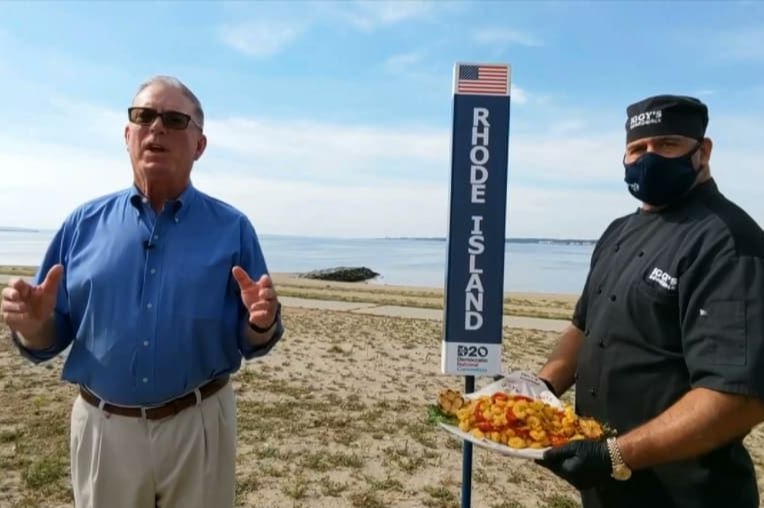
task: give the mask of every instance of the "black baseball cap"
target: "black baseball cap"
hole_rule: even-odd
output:
[[[665,135],[681,135],[700,140],[704,138],[708,120],[708,107],[697,98],[679,95],[657,95],[646,98],[627,107],[626,134],[626,142],[628,143],[641,138]]]

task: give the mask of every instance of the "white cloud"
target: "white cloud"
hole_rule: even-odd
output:
[[[223,42],[234,49],[251,56],[258,57],[266,57],[276,54],[299,37],[306,28],[300,24],[261,20],[224,25],[220,30],[220,35]]]
[[[132,82],[136,78],[126,66],[114,59],[99,61],[53,44],[46,44],[43,38],[18,35],[10,31],[0,32],[0,64],[2,68],[0,76],[0,92],[13,96],[19,96],[21,91],[25,97],[34,97],[36,101],[54,91],[75,84],[82,88],[94,83],[103,87],[103,83],[114,83],[118,88],[124,86],[124,82]]]
[[[450,130],[425,130],[325,123],[312,120],[293,121],[262,118],[209,119],[209,148],[194,170],[193,179],[201,189],[234,205],[249,215],[260,233],[338,236],[426,236],[446,234],[450,177]],[[597,237],[612,218],[632,211],[638,205],[622,185],[622,134],[618,128],[605,134],[579,119],[573,118],[545,131],[513,133],[510,142],[508,234],[514,236]],[[125,115],[90,104],[54,97],[59,124],[87,127],[80,133],[87,142],[75,147],[55,143],[39,134],[37,140],[25,133],[0,134],[0,174],[4,185],[0,189],[0,224],[48,228],[57,226],[61,219],[81,202],[131,184],[131,171],[122,136]],[[714,118],[713,129],[724,134],[717,141],[711,165],[725,194],[748,210],[760,223],[764,223],[764,203],[760,200],[758,143],[764,136],[764,124],[759,118],[720,118]],[[28,207],[30,200],[45,202],[45,206]]]
[[[409,174],[416,178],[445,166],[448,162],[449,140],[446,132],[427,130],[395,130],[359,125],[334,124],[309,120],[279,120],[233,118],[222,120],[209,120],[208,135],[211,141],[210,153],[221,156],[226,152],[244,159],[264,173],[280,174],[285,178],[310,176],[316,179],[358,181],[395,172]]]
[[[385,69],[389,72],[397,74],[417,68],[422,62],[425,56],[425,52],[421,50],[392,55],[386,59],[383,65]]]
[[[348,21],[357,28],[364,31],[371,31],[381,26],[390,25],[406,21],[423,18],[431,13],[435,3],[426,1],[412,0],[401,1],[395,0],[377,0],[369,2],[358,1],[351,3],[341,3],[342,7],[336,11],[340,16]]]
[[[11,45],[14,41],[7,32],[0,27],[0,73],[5,74],[10,70],[10,66],[7,61],[10,48],[11,50]]]
[[[260,233],[347,237],[410,236],[446,235],[448,220],[448,172],[428,183],[409,182],[404,178],[368,184],[339,185],[281,179],[278,174],[260,175],[255,172],[240,174],[221,166],[213,172],[195,168],[192,179],[198,188],[235,206],[248,215]],[[130,185],[132,176],[127,155],[112,153],[106,156],[50,144],[32,143],[21,145],[15,140],[0,138],[0,170],[4,184],[0,193],[0,217],[4,217],[2,224],[47,228],[55,227],[76,206],[95,197]],[[510,183],[507,232],[512,236],[530,236],[539,235],[581,237],[596,236],[612,217],[637,206],[623,193],[546,189]],[[577,205],[575,214],[568,210],[581,202],[597,204],[587,210]],[[45,202],[45,207],[28,207],[29,200]]]
[[[565,131],[557,132],[552,131],[547,135],[541,134],[522,134],[510,139],[511,158],[510,163],[510,170],[521,177],[525,177],[554,184],[563,184],[567,182],[585,181],[602,184],[612,183],[617,172],[622,169],[621,163],[623,144],[623,138],[620,133],[611,135],[594,133],[585,136],[578,132],[574,134]],[[571,130],[574,126],[563,126]]]
[[[510,94],[511,92],[511,102],[518,104],[526,104],[529,100],[529,96],[525,89],[519,87],[511,84]]]
[[[741,27],[734,30],[721,32],[709,39],[713,42],[713,52],[726,59],[760,61],[764,61],[764,26],[752,27]]]
[[[484,28],[478,30],[473,33],[473,40],[479,44],[490,45],[510,45],[514,44],[531,47],[543,46],[543,42],[538,38],[527,32],[517,30],[502,28]]]
[[[267,57],[276,54],[305,34],[309,27],[333,30],[342,24],[364,32],[371,32],[382,27],[395,25],[407,21],[428,19],[432,14],[435,3],[422,0],[378,0],[370,1],[329,2],[317,1],[304,3],[295,11],[291,2],[284,4],[257,4],[254,12],[243,6],[235,5],[236,21],[223,25],[219,30],[219,36],[224,43],[235,50],[256,57]],[[264,19],[264,9],[268,11]]]
[[[250,176],[214,175],[198,173],[194,180],[197,185],[220,196],[249,215],[259,231],[277,234],[299,234],[312,236],[363,237],[422,235],[441,231],[446,224],[447,199],[445,182],[439,184],[409,183],[401,180],[385,182],[379,185],[357,184],[340,186],[302,181],[288,181]]]
[[[625,188],[621,191],[602,191],[590,189],[573,189],[536,187],[527,185],[514,185],[510,183],[508,203],[508,214],[507,237],[533,237],[580,238],[593,239],[598,237],[609,223],[615,218],[634,211],[639,203],[627,193]]]
[[[102,143],[106,142],[107,146],[124,146],[124,141],[121,135],[114,136],[115,128],[117,128],[117,134],[121,134],[121,129],[127,122],[127,107],[121,112],[116,110],[103,108],[81,100],[73,100],[55,93],[47,93],[47,100],[50,106],[49,112],[60,125],[66,125],[74,119],[79,118],[88,120],[80,122],[79,131],[82,138],[91,141],[98,140]]]
[[[224,198],[249,214],[259,231],[277,234],[301,234],[315,236],[360,237],[401,236],[441,236],[447,233],[449,208],[448,177],[431,184],[413,184],[402,181],[386,182],[383,186],[357,185],[342,187],[304,182],[289,182],[251,177],[216,176],[199,174],[195,175],[195,184]],[[596,237],[613,218],[636,209],[637,203],[626,193],[585,190],[578,192],[511,184],[508,208],[507,231],[510,236],[530,236],[543,235],[585,238]],[[581,202],[597,205],[589,208],[577,207],[574,214],[567,210]],[[306,223],[305,217],[310,217],[310,224]]]
[[[0,224],[39,227],[56,227],[73,208],[84,201],[129,185],[132,179],[127,153],[123,149],[124,159],[117,158],[115,150],[106,156],[96,150],[86,150],[47,142],[27,141],[18,138],[0,137],[0,176],[3,182],[0,192]],[[36,202],[43,205],[30,207],[29,202]],[[118,138],[121,132],[114,132]]]

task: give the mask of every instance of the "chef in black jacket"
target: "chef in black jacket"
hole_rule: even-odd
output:
[[[722,195],[710,173],[711,140],[705,137],[708,120],[707,106],[692,97],[662,95],[648,98],[627,107],[625,162],[626,189],[643,204],[638,210],[613,221],[596,244],[591,260],[590,270],[570,325],[538,375],[559,395],[575,384],[577,413],[602,421],[617,430],[618,438],[599,441],[577,441],[548,451],[539,462],[580,490],[584,508],[759,508],[759,496],[753,463],[741,440],[764,419],[764,232],[746,212]]]

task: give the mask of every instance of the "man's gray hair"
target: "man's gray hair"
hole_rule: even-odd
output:
[[[134,96],[133,100],[147,87],[154,84],[161,84],[179,89],[192,103],[194,106],[193,116],[195,121],[203,128],[204,124],[204,112],[201,103],[194,93],[183,83],[177,78],[170,76],[159,75],[151,78],[141,84]]]

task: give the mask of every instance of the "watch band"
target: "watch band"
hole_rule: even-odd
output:
[[[251,329],[258,333],[265,333],[272,329],[273,327],[278,321],[280,317],[281,304],[280,301],[277,305],[277,309],[274,318],[273,322],[266,328],[262,328],[258,326],[253,323],[249,322],[249,325]]]
[[[611,462],[611,466],[614,468],[619,465],[623,462],[615,438],[611,437],[606,440],[608,450]]]
[[[628,480],[631,476],[631,471],[623,459],[617,441],[616,437],[611,437],[606,440],[607,447],[611,462],[612,473],[611,476],[617,480]]]

